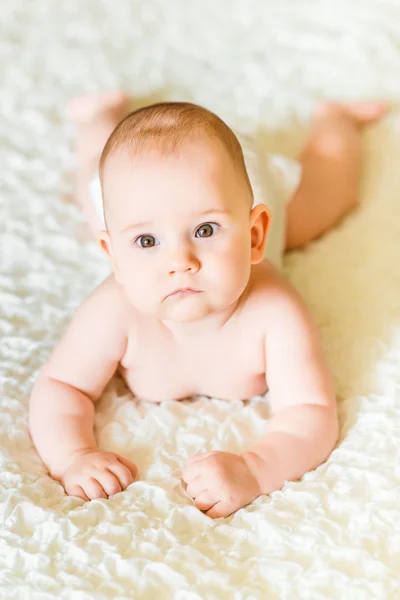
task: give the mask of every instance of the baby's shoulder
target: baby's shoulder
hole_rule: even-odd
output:
[[[126,322],[128,317],[131,313],[132,309],[126,296],[122,286],[116,280],[114,274],[111,274],[99,284],[94,289],[85,300],[86,310],[96,313],[108,322],[113,321],[116,319]]]
[[[118,302],[121,303],[127,302],[122,286],[117,282],[113,273],[112,273],[98,284],[87,298],[95,298],[101,300],[105,298],[114,303]]]
[[[274,320],[290,307],[295,308],[298,304],[300,300],[298,292],[295,289],[271,263],[264,261],[264,262],[254,266],[251,275],[247,291],[244,296],[245,312],[249,313],[258,318],[262,317],[262,322],[267,324]]]

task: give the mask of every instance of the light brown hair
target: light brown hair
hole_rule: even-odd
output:
[[[135,155],[151,149],[155,149],[162,154],[167,155],[176,151],[186,142],[204,136],[221,142],[243,176],[253,198],[253,194],[246,167],[241,146],[236,136],[227,124],[219,117],[211,111],[201,106],[187,102],[162,102],[140,108],[130,113],[119,123],[110,136],[103,150],[100,160],[99,169],[100,180],[103,184],[104,169],[108,158],[116,151],[122,149],[127,149]]]

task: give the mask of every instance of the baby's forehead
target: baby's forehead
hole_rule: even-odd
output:
[[[193,185],[192,180],[199,180],[196,185],[212,182],[216,185],[224,185],[224,182],[231,181],[236,169],[235,165],[223,146],[212,140],[203,140],[189,142],[170,152],[163,152],[156,147],[150,147],[140,152],[134,151],[128,146],[118,148],[110,155],[103,171],[103,194],[107,199],[107,194],[116,187],[125,187],[129,182],[133,185],[139,185],[143,187],[147,184],[150,188],[158,184],[170,180],[169,186],[173,182],[177,185]]]
[[[146,164],[150,165],[162,162],[166,162],[187,161],[195,157],[197,162],[198,160],[206,157],[209,164],[217,162],[227,158],[229,163],[233,163],[233,159],[226,150],[224,144],[217,138],[209,136],[199,136],[195,137],[184,138],[180,143],[173,143],[169,146],[164,143],[159,145],[156,140],[151,140],[138,146],[130,144],[128,140],[113,149],[112,153],[109,154],[104,170],[111,171],[116,168],[116,165],[130,168],[136,163],[141,165]],[[203,163],[199,161],[199,167]]]

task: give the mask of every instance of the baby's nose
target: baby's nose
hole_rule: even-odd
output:
[[[192,250],[188,246],[181,245],[173,250],[169,255],[168,260],[167,266],[169,274],[179,273],[186,272],[194,272],[198,270],[199,266],[199,262],[196,256]]]

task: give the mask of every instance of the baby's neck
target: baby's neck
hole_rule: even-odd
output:
[[[186,322],[177,322],[166,320],[161,321],[164,327],[168,329],[177,342],[182,343],[198,338],[203,338],[215,335],[223,329],[231,319],[235,313],[239,304],[240,298],[233,303],[233,304],[222,310],[214,312],[208,316],[194,321]]]

